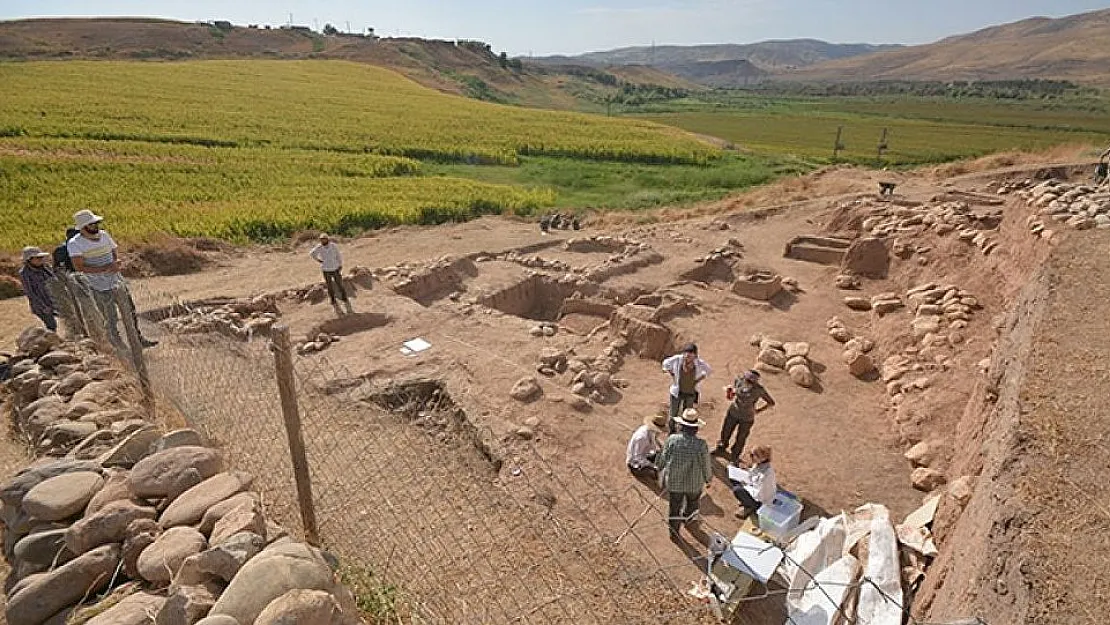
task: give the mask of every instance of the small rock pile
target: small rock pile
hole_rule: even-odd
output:
[[[304,341],[298,341],[294,346],[295,350],[298,355],[306,355],[323,351],[340,340],[339,336],[334,335],[323,332],[319,332],[314,336]]]
[[[544,322],[530,328],[530,336],[537,337],[552,337],[556,335],[559,328],[558,324],[549,322]]]
[[[529,268],[536,269],[541,269],[559,272],[569,272],[574,271],[573,267],[567,263],[553,259],[546,259],[537,255],[523,255],[513,249],[504,253],[488,255],[483,255],[476,258],[476,262],[487,262],[491,260],[499,260],[516,264]]]
[[[20,427],[52,422],[81,423],[105,434],[91,434],[74,446],[54,442],[46,451],[56,457],[37,462],[0,485],[5,558],[12,564],[5,618],[10,625],[60,624],[71,618],[94,625],[142,624],[271,625],[287,623],[358,624],[354,597],[336,581],[334,558],[308,545],[295,542],[281,526],[264,517],[259,496],[251,491],[252,476],[226,468],[219,452],[202,445],[201,436],[193,430],[162,431],[145,420],[128,398],[130,383],[114,376],[105,381],[89,381],[70,396],[42,383],[57,381],[60,367],[84,367],[89,371],[118,371],[105,364],[90,365],[90,346],[63,343],[53,334],[35,327],[21,334],[16,364],[21,372],[6,384]],[[80,421],[81,417],[109,410],[136,418]]]
[[[884,315],[897,311],[905,306],[900,296],[895,293],[880,293],[870,298],[859,296],[849,296],[844,298],[844,302],[846,306],[854,310],[861,311],[872,311],[879,315]]]
[[[858,336],[838,317],[832,317],[826,324],[829,335],[836,341],[845,345],[842,359],[852,375],[862,378],[874,372],[876,368],[870,355],[875,346],[874,341],[866,337]],[[861,297],[864,302],[868,303],[870,308],[871,301]],[[877,298],[885,298],[883,294]],[[888,301],[883,299],[877,301]]]
[[[712,262],[722,260],[739,259],[743,258],[743,244],[735,239],[729,239],[726,245],[713,249],[703,257],[696,259],[698,263]]]
[[[280,313],[276,305],[276,296],[261,296],[254,298],[234,301],[219,305],[200,305],[193,308],[183,315],[168,318],[160,324],[168,330],[175,333],[191,334],[215,332],[240,340],[248,340],[257,336],[268,336],[272,327],[280,318]]]
[[[784,342],[757,334],[752,337],[750,343],[759,349],[754,368],[760,371],[775,374],[786,372],[794,383],[805,388],[812,388],[818,380],[812,369],[812,364],[809,358],[810,347],[808,343],[802,342]]]
[[[977,299],[969,292],[950,284],[925,283],[907,290],[906,298],[916,315],[913,324],[914,337],[922,342],[922,347],[956,346],[963,343],[964,338],[961,332],[969,326],[973,312],[981,307]]]
[[[856,290],[860,289],[862,285],[861,280],[859,277],[853,274],[840,274],[835,279],[835,287],[842,290]]]
[[[1031,233],[1045,239],[1051,239],[1053,232],[1047,226],[1048,221],[1058,222],[1077,230],[1095,228],[1106,229],[1110,228],[1110,189],[1099,190],[1092,186],[1084,184],[1074,184],[1054,179],[1050,179],[1025,190],[1019,191],[1019,195],[1038,210],[1028,221]]]

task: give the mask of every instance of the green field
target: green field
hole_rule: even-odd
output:
[[[430,224],[504,212],[527,214],[555,206],[584,205],[582,187],[600,189],[590,197],[603,206],[719,196],[736,187],[768,180],[777,173],[768,160],[732,157],[683,131],[650,122],[494,105],[428,90],[388,70],[345,62],[216,61],[177,63],[87,62],[0,64],[5,95],[0,101],[0,250],[12,252],[27,244],[44,245],[56,239],[77,209],[85,207],[107,214],[112,231],[132,241],[160,231],[183,236],[213,236],[241,242],[279,239],[304,228],[347,233],[394,224]],[[715,184],[656,196],[624,197],[649,185],[688,187],[690,174],[720,173]]]
[[[840,160],[872,165],[879,163],[877,147],[886,128],[888,148],[881,165],[904,166],[945,162],[1008,150],[1035,151],[1062,144],[1102,145],[1110,141],[1110,108],[1106,101],[1088,99],[1072,101],[1004,101],[981,98],[955,99],[915,97],[891,97],[781,98],[744,95],[712,102],[696,101],[666,103],[630,113],[638,118],[676,126],[697,133],[720,137],[755,153],[787,155],[822,163],[831,162],[838,128],[842,128]]]

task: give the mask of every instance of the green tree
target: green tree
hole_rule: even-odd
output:
[[[331,36],[338,35],[339,33],[338,29],[334,26],[329,23],[324,26],[323,30],[323,34]]]

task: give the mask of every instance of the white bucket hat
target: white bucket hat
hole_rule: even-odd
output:
[[[692,408],[689,408],[684,411],[680,417],[675,420],[676,424],[682,426],[694,428],[704,427],[706,423],[700,419],[697,410]]]
[[[46,257],[50,255],[39,248],[33,246],[29,246],[22,249],[22,258],[23,262],[27,262],[34,258]]]
[[[77,229],[80,230],[90,225],[103,221],[103,217],[97,215],[90,210],[85,209],[79,211],[74,214],[74,224]]]

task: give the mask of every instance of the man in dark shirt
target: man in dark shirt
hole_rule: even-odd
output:
[[[67,229],[65,240],[53,250],[53,266],[55,271],[59,271],[74,272],[75,270],[67,248],[67,242],[79,233],[77,229],[71,227]]]
[[[37,247],[29,246],[22,249],[23,266],[20,270],[19,275],[22,287],[27,298],[32,312],[41,320],[46,328],[51,331],[56,331],[55,306],[47,286],[48,282],[53,279],[53,273],[44,260],[48,255]]]
[[[732,464],[737,464],[740,458],[754,422],[756,413],[774,406],[775,402],[760,382],[760,374],[752,369],[736,379],[731,390],[734,395],[733,401],[728,408],[718,443],[714,451],[715,454],[723,454],[728,451],[729,442],[735,430],[736,437],[731,447],[730,456]],[[762,399],[764,404],[757,409],[757,403]]]

